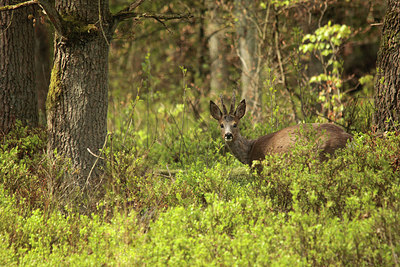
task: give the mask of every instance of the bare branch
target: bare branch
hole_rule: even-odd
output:
[[[113,16],[115,21],[117,23],[124,20],[132,18],[134,19],[149,18],[154,19],[160,22],[161,21],[171,20],[180,19],[188,19],[193,18],[193,15],[189,14],[152,14],[144,13],[124,12],[120,12]]]
[[[0,7],[0,11],[4,11],[13,10],[23,7],[29,6],[31,5],[38,4],[38,0],[32,0],[30,1],[23,2],[13,5],[8,5]]]
[[[162,22],[167,20],[182,19],[188,19],[193,17],[192,15],[188,14],[158,14],[136,13],[133,11],[145,1],[146,0],[136,0],[131,4],[127,7],[120,11],[114,15],[113,16],[114,25],[113,26],[114,30],[116,28],[119,22],[129,19],[135,19],[137,20],[143,18],[151,18],[156,20],[162,24],[162,25],[168,29],[164,22]]]
[[[55,8],[53,3],[50,2],[52,1],[46,0],[31,0],[12,5],[8,5],[0,7],[0,11],[14,10],[19,8],[37,4],[40,6],[47,15],[50,20],[54,26],[56,30],[61,36],[65,36],[65,29],[63,21],[60,15]]]
[[[116,23],[125,19],[125,15],[128,14],[132,13],[133,11],[134,10],[144,2],[146,0],[137,0],[131,4],[127,7],[118,12],[118,13],[114,15],[114,19],[116,20]]]
[[[66,32],[63,19],[62,18],[55,8],[54,4],[53,4],[48,0],[38,0],[39,5],[44,11],[47,15],[49,19],[52,23],[56,30],[61,36],[65,36]]]
[[[143,3],[145,0],[138,0],[136,1],[130,5],[130,6],[126,8],[126,11],[131,12]]]
[[[145,13],[141,14],[134,14],[133,18],[152,18],[156,20],[161,20],[165,21],[167,20],[184,19],[188,19],[193,18],[193,15],[189,14],[150,14]]]

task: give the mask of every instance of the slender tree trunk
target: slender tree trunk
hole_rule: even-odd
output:
[[[400,116],[400,2],[396,0],[388,0],[387,9],[382,34],[380,47],[377,60],[377,73],[375,85],[375,123],[379,129],[384,131],[396,129],[396,123],[399,130]]]
[[[205,4],[200,8],[199,13],[200,11],[200,17],[197,24],[199,25],[198,28],[198,33],[197,35],[199,44],[197,48],[197,68],[196,70],[198,75],[201,77],[205,76],[205,67],[206,59],[205,61],[206,50],[206,46],[205,25],[205,17],[206,9]],[[207,0],[202,0],[205,1]]]
[[[111,34],[111,18],[108,7],[108,1],[102,0],[90,2],[71,0],[56,0],[56,10],[70,23],[63,26],[68,29],[63,37],[56,33],[55,40],[54,65],[52,70],[49,91],[46,104],[49,137],[48,144],[48,153],[52,156],[55,150],[61,152],[63,156],[71,159],[72,165],[76,171],[71,181],[80,188],[99,183],[99,170],[102,162],[98,161],[93,173],[91,171],[97,159],[88,150],[98,155],[105,141],[107,130],[108,82],[108,62],[109,42]]]
[[[39,21],[37,21],[35,27],[35,57],[36,79],[36,84],[38,104],[39,116],[39,124],[46,124],[46,116],[45,104],[49,86],[50,75],[51,69],[51,54],[51,34],[47,26]]]
[[[226,42],[224,36],[225,32],[223,28],[224,26],[221,20],[222,16],[218,11],[218,6],[215,0],[207,0],[208,14],[208,18],[207,31],[209,52],[211,64],[210,67],[210,87],[211,91],[223,91],[227,89],[228,85],[228,75],[226,57]]]
[[[33,18],[33,7],[25,7],[16,10],[0,12],[0,134],[7,133],[13,126],[16,120],[20,120],[25,124],[36,126],[38,122],[38,116],[36,90],[35,86],[34,35],[33,21],[29,18],[31,14]],[[9,0],[0,0],[0,7],[15,3]]]
[[[238,53],[242,66],[241,82],[242,98],[246,98],[248,105],[248,109],[253,112],[253,114],[257,112],[257,106],[260,100],[259,83],[259,76],[257,52],[257,38],[256,21],[252,13],[255,9],[255,4],[253,0],[235,0],[237,24],[236,29],[238,36]]]

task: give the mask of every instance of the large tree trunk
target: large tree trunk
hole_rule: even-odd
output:
[[[72,178],[73,185],[84,188],[89,185],[98,184],[99,173],[98,168],[102,162],[98,161],[93,173],[91,170],[95,163],[96,159],[87,149],[98,155],[105,141],[107,130],[108,83],[108,54],[109,46],[106,38],[110,39],[110,32],[111,18],[108,7],[108,1],[101,0],[100,4],[96,1],[89,2],[72,0],[56,0],[56,9],[69,23],[63,26],[67,28],[63,37],[56,32],[55,41],[54,63],[51,75],[50,86],[46,104],[48,115],[48,130],[49,134],[48,151],[51,157],[55,149],[65,157],[71,159],[72,166],[76,171]],[[100,16],[99,11],[103,20],[99,23]]]
[[[248,104],[248,108],[254,115],[257,111],[257,106],[260,102],[259,81],[259,75],[257,51],[257,38],[256,21],[253,15],[256,3],[252,0],[235,0],[236,16],[237,22],[236,29],[238,36],[238,53],[242,67],[241,80],[242,98],[245,98]]]
[[[33,7],[25,7],[12,11],[6,11],[0,12],[0,134],[7,133],[13,126],[16,120],[20,120],[25,124],[36,126],[38,122],[38,115],[35,82],[34,39],[34,33],[33,22],[30,18],[33,13]],[[13,1],[7,0],[0,0],[0,6],[8,5]]]
[[[397,123],[397,129],[399,129],[400,117],[400,34],[400,2],[396,0],[389,0],[386,13],[382,34],[380,49],[378,53],[377,64],[377,73],[375,85],[375,123],[379,129],[384,131],[395,129]]]

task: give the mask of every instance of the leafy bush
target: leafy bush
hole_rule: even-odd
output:
[[[270,155],[263,163],[263,173],[259,175],[225,151],[217,127],[210,131],[200,131],[202,138],[190,131],[182,135],[187,143],[186,152],[177,163],[169,157],[157,162],[154,155],[162,155],[162,142],[153,144],[150,150],[143,154],[129,145],[137,142],[135,135],[124,137],[116,132],[104,153],[107,162],[105,181],[106,193],[86,215],[77,213],[74,199],[69,203],[61,201],[60,194],[63,172],[68,172],[68,163],[60,159],[50,160],[36,147],[21,157],[21,148],[6,141],[2,144],[0,167],[0,245],[1,265],[228,265],[375,265],[386,266],[395,264],[400,250],[399,204],[400,192],[400,134],[388,133],[381,137],[371,134],[356,134],[353,141],[326,161],[320,162],[313,142],[301,143],[285,155]],[[243,124],[245,135],[253,135],[252,125],[245,120]],[[163,150],[168,155],[180,150],[175,144],[170,151]],[[172,137],[172,131],[165,131],[164,141]],[[255,126],[257,134],[267,130],[261,126]]]
[[[392,133],[382,139],[372,135],[356,135],[347,148],[341,151],[337,151],[336,156],[326,161],[319,162],[317,151],[312,152],[308,146],[298,146],[284,158],[279,155],[268,156],[263,165],[263,178],[256,182],[255,190],[258,190],[261,195],[265,194],[270,198],[279,210],[286,211],[292,210],[296,207],[305,212],[313,211],[318,213],[323,208],[327,208],[332,214],[340,218],[347,216],[351,218],[365,214],[379,207],[395,202],[399,192],[397,191],[400,184],[399,160],[400,150],[400,139],[398,134]]]
[[[30,205],[35,205],[36,203],[44,201],[42,191],[44,185],[42,179],[37,176],[37,167],[42,159],[46,146],[46,137],[44,129],[32,129],[22,126],[21,122],[17,121],[13,130],[3,137],[0,143],[0,182],[8,192],[18,195],[19,200],[24,200]]]

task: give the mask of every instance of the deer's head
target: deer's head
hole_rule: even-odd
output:
[[[246,104],[244,98],[240,103],[235,110],[235,95],[233,95],[231,103],[229,114],[225,105],[224,106],[222,95],[221,98],[222,111],[213,101],[210,101],[210,112],[213,118],[219,122],[220,127],[222,136],[226,142],[233,142],[239,135],[239,129],[238,125],[240,120],[244,115],[246,111]]]

